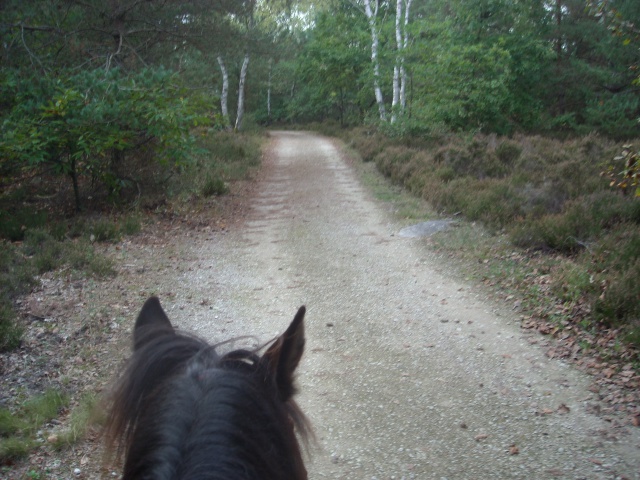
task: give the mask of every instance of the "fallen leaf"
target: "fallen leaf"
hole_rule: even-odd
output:
[[[480,434],[476,435],[475,440],[478,441],[486,439],[490,436],[487,434],[481,433],[483,434]]]
[[[511,455],[515,455],[519,454],[519,448],[514,444],[512,444],[509,448],[509,454]]]
[[[557,413],[562,414],[566,414],[570,412],[570,408],[568,407],[563,403],[564,404],[560,404],[557,410],[556,409]]]

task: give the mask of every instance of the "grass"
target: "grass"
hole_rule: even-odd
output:
[[[25,231],[23,242],[19,243],[4,242],[0,251],[0,350],[10,350],[19,346],[23,329],[17,319],[17,315],[13,307],[13,299],[25,293],[33,286],[36,276],[66,266],[75,271],[103,278],[114,275],[113,262],[97,252],[89,238],[83,238],[58,240],[47,231],[39,229],[29,229]]]
[[[100,408],[100,402],[98,397],[94,394],[86,394],[81,398],[77,407],[73,409],[66,429],[58,433],[53,444],[55,448],[62,448],[70,446],[74,444],[79,440],[85,437],[88,430],[92,425],[103,424],[105,419],[104,412]]]
[[[51,389],[40,395],[34,397],[25,402],[17,412],[12,412],[4,408],[0,409],[0,463],[4,463],[24,457],[38,444],[37,437],[37,431],[47,422],[57,417],[61,409],[66,407],[69,402],[68,396],[57,390]]]

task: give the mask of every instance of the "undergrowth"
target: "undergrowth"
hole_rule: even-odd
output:
[[[38,431],[43,424],[57,417],[61,409],[67,407],[70,399],[66,394],[52,389],[30,399],[23,403],[17,411],[13,412],[6,408],[0,408],[0,463],[5,463],[26,456],[42,439],[38,437]]]
[[[48,178],[45,173],[29,180],[22,179],[0,196],[0,351],[13,349],[19,346],[23,330],[13,307],[15,299],[33,287],[39,274],[64,268],[83,274],[104,277],[114,274],[113,264],[95,249],[96,242],[114,243],[141,230],[145,211],[155,211],[159,204],[166,209],[171,202],[179,202],[184,198],[190,206],[195,199],[223,195],[229,192],[228,183],[247,178],[260,163],[261,136],[257,134],[239,134],[231,132],[214,132],[206,130],[198,136],[198,153],[189,164],[178,167],[164,166],[154,163],[155,170],[151,171],[145,166],[150,159],[142,158],[132,160],[137,176],[135,182],[139,190],[137,195],[123,198],[115,205],[111,196],[99,197],[101,191],[94,194],[102,200],[91,200],[93,194],[88,184],[83,186],[88,199],[82,202],[92,208],[69,217],[68,208],[69,203],[57,189],[59,180],[56,176]]]

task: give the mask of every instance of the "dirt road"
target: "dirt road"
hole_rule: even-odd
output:
[[[361,479],[640,478],[640,429],[620,430],[592,413],[597,407],[588,377],[560,361],[548,360],[539,346],[531,345],[512,311],[489,302],[471,286],[454,280],[445,263],[428,250],[423,240],[396,236],[400,226],[371,198],[332,141],[306,133],[274,132],[264,171],[246,222],[223,236],[214,235],[179,252],[192,263],[165,278],[173,287],[175,299],[162,301],[178,324],[214,341],[250,333],[257,337],[248,341],[257,344],[284,330],[299,305],[307,305],[307,350],[299,372],[299,402],[313,424],[318,441],[307,464],[311,479]]]

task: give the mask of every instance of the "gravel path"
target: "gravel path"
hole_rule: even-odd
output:
[[[469,285],[454,280],[443,261],[430,252],[421,239],[398,236],[400,227],[371,197],[330,140],[306,133],[274,132],[264,171],[245,223],[223,235],[216,235],[186,246],[178,254],[192,263],[165,279],[174,285],[175,298],[162,301],[176,323],[214,341],[254,333],[255,337],[246,341],[257,345],[283,331],[299,305],[307,305],[307,350],[299,371],[299,403],[310,418],[318,440],[307,463],[310,479],[431,479],[564,478],[569,479],[640,478],[640,429],[623,432],[590,412],[597,408],[588,377],[560,361],[547,359],[509,310],[491,303]]]

